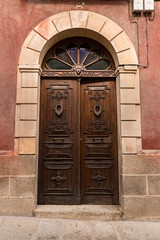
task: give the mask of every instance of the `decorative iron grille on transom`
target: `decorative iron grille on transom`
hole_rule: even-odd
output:
[[[64,40],[55,45],[49,50],[44,59],[42,67],[43,71],[42,76],[82,76],[89,77],[100,76],[115,77],[114,69],[115,69],[113,60],[109,52],[100,44],[90,39],[86,38],[76,38],[72,38]]]

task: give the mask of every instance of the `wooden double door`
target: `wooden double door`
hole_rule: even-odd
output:
[[[95,78],[81,79],[75,78],[65,79],[43,78],[41,82],[41,98],[40,121],[39,161],[39,169],[38,204],[118,204],[118,184],[117,149],[116,105],[115,78],[107,79]]]

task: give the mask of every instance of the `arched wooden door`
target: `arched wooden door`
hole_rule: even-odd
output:
[[[118,204],[118,174],[117,151],[117,136],[116,103],[115,74],[112,68],[113,64],[109,54],[102,46],[90,40],[77,38],[79,39],[68,40],[59,44],[49,51],[44,60],[41,87],[40,131],[39,150],[39,175],[38,204]],[[96,68],[105,68],[100,70]]]

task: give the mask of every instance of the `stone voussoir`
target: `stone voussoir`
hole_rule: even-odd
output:
[[[22,47],[20,56],[19,60],[19,64],[31,64],[29,65],[34,64],[39,64],[39,62],[40,52],[36,51],[32,50],[34,49],[25,48],[27,47]]]
[[[70,11],[70,15],[73,29],[74,28],[85,28],[86,26],[88,15],[88,11]]]
[[[46,39],[48,39],[48,40],[54,36],[57,32],[57,30],[54,25],[50,18],[47,18],[47,19],[40,23],[35,29],[35,31],[36,31]]]
[[[99,32],[102,28],[106,22],[106,17],[105,17],[101,15],[95,14],[97,13],[89,12],[88,20],[87,23],[86,28],[89,29],[90,29],[96,32]],[[96,22],[95,20],[96,18]]]
[[[122,52],[130,49],[134,46],[131,44],[131,42],[125,32],[123,31],[114,38],[112,39],[114,40],[111,40],[112,45],[113,45],[115,50],[117,51],[115,52]]]
[[[45,44],[46,44],[47,40],[39,34],[40,33],[35,32],[30,41],[28,45],[27,44],[27,48],[32,49],[36,51],[42,52],[41,51],[42,49]]]
[[[71,21],[70,17],[69,12],[63,12],[61,13],[60,13],[51,17],[50,18],[53,23],[55,27],[58,31],[59,32],[64,31],[62,30],[70,29],[71,27]]]

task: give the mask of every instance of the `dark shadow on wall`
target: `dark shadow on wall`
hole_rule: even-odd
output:
[[[83,8],[83,5],[106,5],[104,4],[111,5],[124,5],[128,4],[128,0],[112,0],[114,1],[108,0],[77,0],[73,1],[65,0],[58,1],[60,0],[22,0],[20,1],[25,3],[32,4],[60,4],[58,5],[64,4],[68,5],[72,4],[74,5],[78,5],[80,6],[81,4]]]

